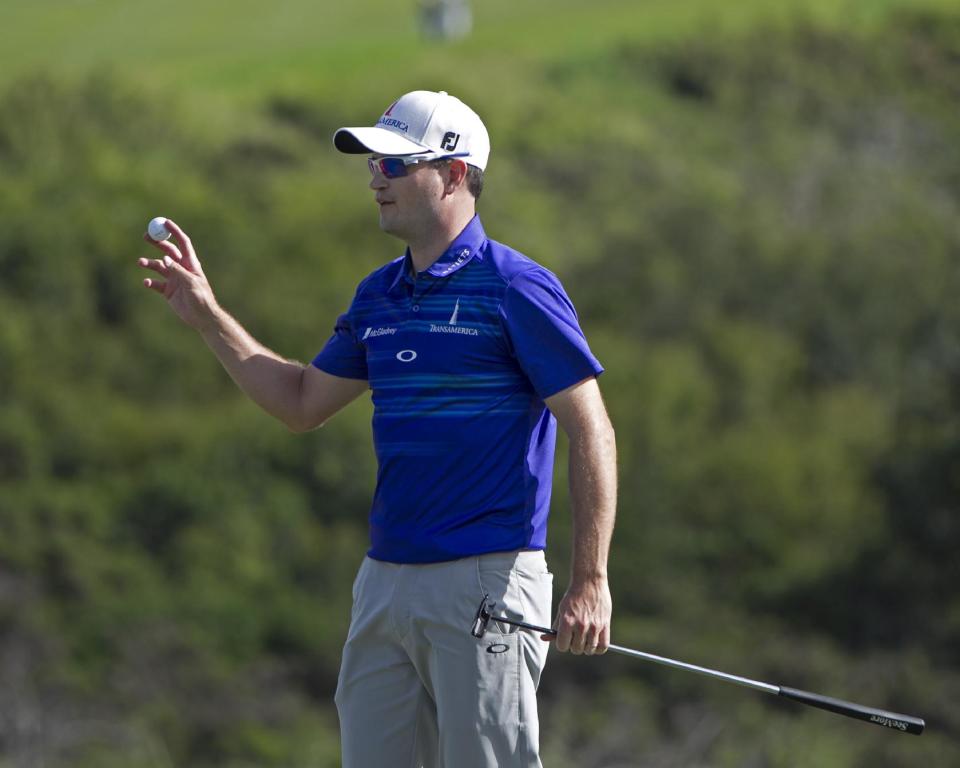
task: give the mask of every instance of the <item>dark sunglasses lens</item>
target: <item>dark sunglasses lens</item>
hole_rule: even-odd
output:
[[[397,178],[407,175],[406,167],[402,158],[392,157],[386,157],[379,160],[379,167],[384,176],[388,178]]]
[[[407,167],[402,158],[398,157],[383,157],[381,158],[368,158],[368,165],[371,175],[375,175],[379,172],[386,178],[391,179],[406,176],[408,172]]]

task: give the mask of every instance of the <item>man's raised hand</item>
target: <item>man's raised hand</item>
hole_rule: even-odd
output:
[[[195,250],[189,237],[175,222],[167,218],[165,225],[172,235],[171,240],[157,241],[144,232],[144,240],[163,253],[162,258],[154,259],[140,258],[137,264],[158,274],[163,280],[155,278],[145,278],[143,282],[146,287],[164,296],[171,308],[185,323],[199,330],[208,322],[217,305],[212,290],[204,274]]]

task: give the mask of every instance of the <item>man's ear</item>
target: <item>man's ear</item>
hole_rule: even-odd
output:
[[[447,194],[453,193],[456,189],[465,184],[468,170],[466,162],[460,159],[452,159],[449,163],[446,190]]]

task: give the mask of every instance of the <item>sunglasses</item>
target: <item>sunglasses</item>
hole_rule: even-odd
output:
[[[375,158],[368,158],[368,165],[371,175],[375,176],[378,172],[388,179],[400,178],[408,175],[408,166],[424,163],[435,162],[464,156],[468,153],[459,153],[441,157],[427,158],[412,156],[387,156]]]

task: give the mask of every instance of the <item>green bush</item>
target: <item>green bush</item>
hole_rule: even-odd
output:
[[[954,107],[960,25],[956,16],[909,13],[864,37],[806,26],[667,45],[625,45],[532,66],[515,85],[524,114],[495,116],[498,150],[481,207],[489,234],[513,244],[561,274],[606,371],[601,382],[618,433],[622,497],[611,565],[615,641],[739,673],[923,714],[938,713],[938,726],[920,742],[625,659],[553,657],[543,688],[544,744],[550,765],[889,766],[956,762],[958,598],[957,256],[960,251],[960,124]],[[41,76],[19,81],[0,97],[0,658],[16,672],[15,682],[0,689],[0,767],[40,750],[62,766],[274,766],[338,764],[332,692],[349,611],[349,585],[365,547],[365,518],[375,475],[367,399],[309,435],[292,435],[246,402],[200,341],[141,285],[136,259],[152,252],[139,238],[149,217],[166,214],[187,227],[222,302],[270,347],[305,360],[321,347],[359,278],[400,251],[376,231],[362,165],[331,157],[328,132],[343,121],[340,106],[283,92],[228,116],[102,73],[69,83]],[[570,529],[563,457],[559,459],[549,553],[561,587],[566,582]]]

